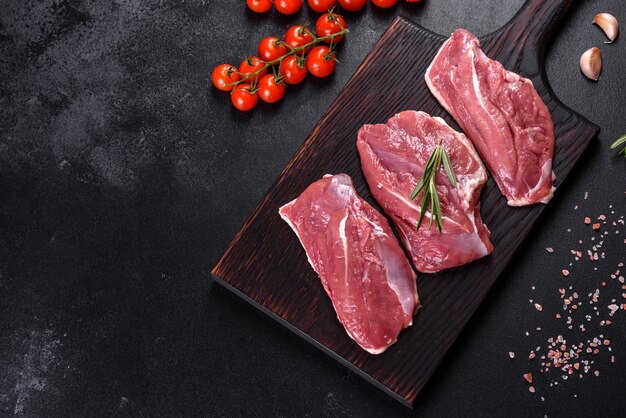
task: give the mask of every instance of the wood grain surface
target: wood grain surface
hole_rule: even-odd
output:
[[[278,207],[296,197],[312,182],[329,173],[347,173],[352,177],[359,194],[376,207],[362,174],[355,142],[358,130],[365,123],[383,123],[397,112],[408,109],[422,110],[435,116],[442,116],[452,127],[459,128],[430,93],[424,81],[424,73],[445,38],[413,24],[400,17],[392,23],[237,234],[212,272],[216,281],[234,292],[408,406],[414,403],[425,384],[472,315],[530,232],[546,205],[539,204],[522,208],[510,208],[491,178],[483,189],[481,200],[483,220],[491,231],[495,250],[490,256],[473,263],[433,275],[417,274],[418,291],[423,305],[412,326],[401,333],[397,343],[380,356],[369,355],[350,339],[337,319],[332,306],[295,235],[278,214]],[[554,166],[557,191],[592,140],[596,138],[599,128],[561,104],[551,91],[545,76],[543,62],[545,44],[563,16],[573,4],[573,0],[529,0],[509,23],[499,30],[480,39],[487,56],[501,61],[505,67],[531,79],[551,112],[556,127],[556,144]]]

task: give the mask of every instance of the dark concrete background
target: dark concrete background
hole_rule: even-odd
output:
[[[432,379],[414,411],[410,411],[212,282],[208,274],[227,244],[395,15],[400,13],[441,34],[463,26],[481,36],[499,27],[517,11],[523,0],[427,1],[413,7],[405,5],[384,12],[371,8],[347,17],[351,32],[340,53],[341,64],[332,78],[291,88],[282,103],[242,114],[232,110],[227,96],[207,87],[211,68],[222,62],[238,63],[265,36],[282,33],[291,23],[315,19],[304,11],[295,17],[251,14],[240,1],[107,0],[1,0],[0,11],[0,415],[9,416],[406,416],[619,416],[626,406],[626,326],[618,320],[611,331],[617,364],[602,369],[601,376],[550,388],[536,384],[545,400],[529,394],[521,375],[528,370],[524,355],[546,338],[523,334],[541,324],[546,332],[560,333],[558,325],[540,319],[528,303],[533,285],[548,298],[560,285],[560,270],[570,259],[569,246],[548,257],[543,248],[560,245],[586,233],[580,216],[604,213],[610,203],[624,214],[625,162],[607,146],[626,129],[626,62],[623,39],[607,47],[600,31],[589,23],[597,12],[610,11],[626,23],[626,8],[620,0],[588,1],[578,5],[562,25],[547,55],[547,75],[556,94],[566,104],[600,125],[603,130],[565,186],[558,193],[533,234]],[[601,46],[606,65],[599,83],[587,82],[577,69],[580,53],[594,45]],[[624,245],[617,239],[606,245],[610,260],[624,259]],[[581,266],[580,282],[615,268],[607,262],[596,271]],[[508,351],[518,352],[518,361],[509,360]]]

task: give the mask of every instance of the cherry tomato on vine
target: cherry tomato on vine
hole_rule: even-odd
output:
[[[326,13],[321,15],[316,22],[316,32],[318,37],[321,37],[337,33],[348,27],[345,20],[342,16],[334,13]],[[339,41],[344,38],[343,34],[338,36],[334,37],[334,43],[340,42]],[[330,44],[332,39],[328,39],[324,41]]]
[[[274,0],[274,5],[277,11],[282,14],[288,15],[297,13],[301,9],[303,4],[303,0]]]
[[[212,82],[217,89],[224,91],[231,91],[236,86],[232,85],[228,85],[228,84],[236,82],[240,80],[240,77],[237,71],[237,68],[229,64],[221,64],[216,67],[212,73]]]
[[[246,111],[250,110],[255,107],[258,101],[258,95],[256,91],[251,90],[251,84],[244,83],[236,86],[231,95],[231,102],[237,109],[242,111]]]
[[[239,67],[239,71],[241,79],[246,80],[250,79],[254,79],[249,81],[256,81],[267,73],[267,69],[263,69],[257,76],[251,77],[251,74],[259,70],[265,66],[265,62],[259,58],[254,56],[252,56],[245,59],[242,62]]]
[[[267,103],[274,103],[280,100],[284,96],[286,89],[286,87],[282,80],[282,77],[278,76],[278,80],[274,74],[268,74],[261,78],[258,84],[258,95],[261,100]]]
[[[302,46],[313,41],[313,37],[308,28],[300,25],[296,25],[289,28],[285,35],[285,43],[292,48],[297,48]],[[308,52],[312,46],[308,46],[303,52]]]
[[[326,12],[333,8],[337,4],[337,0],[308,0],[308,4],[311,9],[317,12],[322,13]]]
[[[326,77],[333,73],[336,66],[335,54],[334,51],[330,51],[329,47],[325,46],[317,46],[311,51],[307,57],[307,68],[311,74],[317,77]]]
[[[279,69],[280,73],[284,78],[284,81],[288,84],[292,85],[297,84],[303,81],[307,74],[307,67],[304,59],[293,55],[287,57],[282,61]]]
[[[347,11],[353,12],[361,10],[365,5],[367,1],[368,0],[338,0],[339,4],[341,8]]]
[[[263,13],[267,12],[271,9],[272,5],[272,1],[270,0],[246,0],[249,9],[257,13]]]
[[[272,36],[267,37],[260,41],[258,48],[259,57],[267,62],[276,60],[288,52],[286,45],[276,37]]]
[[[378,7],[383,8],[387,8],[391,7],[396,4],[398,0],[372,0],[372,3]]]

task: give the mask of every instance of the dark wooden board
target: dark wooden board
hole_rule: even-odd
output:
[[[359,193],[369,202],[374,203],[363,177],[355,143],[358,129],[365,123],[382,123],[399,111],[413,109],[444,117],[453,126],[458,127],[431,95],[423,79],[425,70],[445,38],[415,25],[402,18],[397,18],[381,38],[235,237],[212,272],[217,281],[405,404],[411,406],[447,351],[531,230],[546,205],[540,204],[523,208],[509,208],[491,178],[483,190],[481,199],[483,220],[491,231],[495,249],[492,255],[476,262],[433,275],[418,274],[418,290],[423,306],[412,326],[401,333],[398,342],[382,355],[374,356],[359,348],[347,335],[337,319],[332,306],[295,235],[278,214],[278,207],[296,197],[311,183],[326,174],[345,172],[351,176]],[[480,40],[487,55],[500,61],[508,68],[531,79],[550,110],[556,127],[555,170],[557,191],[589,144],[598,134],[599,128],[565,107],[556,99],[547,82],[543,68],[543,53],[546,41],[574,0],[529,0],[512,20],[501,29]]]

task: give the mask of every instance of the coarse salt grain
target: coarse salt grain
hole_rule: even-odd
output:
[[[602,348],[607,351],[612,351],[611,342],[601,334],[597,336],[590,336],[588,340],[573,344],[569,348],[562,335],[554,338],[550,337],[546,353],[541,359],[548,360],[537,363],[541,365],[539,373],[548,373],[552,371],[558,371],[563,381],[578,374],[580,379],[592,373],[599,377],[599,371],[592,358],[599,362],[604,357],[600,356]],[[610,250],[615,241],[610,239],[609,235],[611,231],[610,226],[624,225],[624,215],[620,216],[618,220],[607,219],[605,214],[591,214],[583,219],[586,225],[590,225],[593,231],[604,229],[598,234],[594,233],[588,240],[576,239],[580,248],[570,250],[576,262],[583,264],[588,260],[601,267],[601,260],[610,259],[611,255]],[[567,315],[567,326],[570,331],[575,327],[581,331],[590,334],[594,328],[592,321],[594,317],[589,311],[585,312],[587,306],[591,306],[596,318],[601,315],[602,307],[598,303],[601,289],[606,292],[612,290],[607,280],[599,280],[594,293],[577,294],[570,284],[568,297],[565,289],[558,289],[560,298],[563,303],[562,309],[571,316],[573,311],[581,311],[582,317],[576,317],[577,321],[581,320],[588,324],[589,330],[582,324],[573,324],[573,318]],[[614,316],[620,308],[626,312],[626,284],[618,269],[610,278],[620,282],[619,287],[623,290],[614,296],[620,295],[620,303],[613,299],[608,304],[609,315]],[[598,318],[598,324],[603,327],[611,324],[611,320]],[[539,312],[543,310],[541,304],[530,301]],[[531,349],[529,361],[540,355]],[[562,270],[562,275],[566,277],[570,275],[570,270],[566,268]],[[550,387],[558,385],[557,380],[551,379]],[[549,253],[554,253],[554,248],[548,246],[545,250]],[[590,243],[588,248],[583,247],[585,241]],[[593,267],[593,272],[599,272],[599,267]],[[617,267],[623,267],[625,262],[620,262]],[[582,274],[578,273],[572,279],[577,279]],[[612,355],[609,362],[614,363],[615,359]],[[557,313],[555,319],[561,319],[561,315]],[[613,228],[614,234],[619,234],[617,230]],[[572,232],[572,228],[568,228],[566,232]],[[576,286],[575,280],[569,282]],[[529,375],[533,379],[530,372],[523,376]],[[585,192],[585,200],[589,193]],[[535,328],[541,331],[541,326]],[[573,266],[573,259],[569,266]],[[531,290],[536,290],[534,285]],[[597,219],[596,223],[591,219]],[[626,239],[622,241],[626,244]],[[540,347],[535,350],[539,351]]]
[[[510,352],[508,353],[510,358],[513,359],[515,357],[515,353],[514,352]]]

